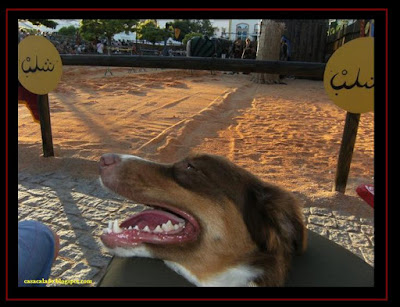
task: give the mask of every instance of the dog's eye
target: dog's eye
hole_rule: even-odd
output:
[[[189,170],[196,170],[196,169],[192,164],[188,162],[186,166],[186,169]]]

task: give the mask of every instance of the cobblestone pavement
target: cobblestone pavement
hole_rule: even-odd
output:
[[[133,206],[127,201],[103,189],[97,179],[91,179],[75,178],[60,172],[43,173],[32,175],[27,172],[18,172],[18,220],[38,220],[49,226],[57,232],[60,237],[60,253],[53,266],[50,278],[66,280],[90,280],[94,282],[89,286],[97,286],[103,275],[112,257],[102,249],[99,237],[103,228],[106,228],[109,220],[123,217],[130,214],[128,213],[142,210],[142,206]],[[374,236],[373,219],[360,218],[342,211],[336,211],[321,207],[312,207],[304,207],[305,216],[308,228],[326,237],[343,246],[373,266],[374,260]]]

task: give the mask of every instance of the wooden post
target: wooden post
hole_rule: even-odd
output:
[[[43,95],[38,95],[38,101],[40,120],[42,139],[43,153],[44,157],[54,156],[54,152],[52,139],[52,135],[50,117],[49,105],[48,94]]]
[[[346,117],[345,123],[339,155],[336,173],[336,176],[334,184],[333,191],[337,191],[343,193],[345,193],[350,167],[356,139],[359,122],[360,118],[360,114],[347,112]]]
[[[337,191],[344,194],[346,187],[353,153],[356,139],[359,122],[360,118],[360,114],[356,113],[347,112],[339,155],[333,191]],[[365,37],[365,20],[360,20],[360,37]]]

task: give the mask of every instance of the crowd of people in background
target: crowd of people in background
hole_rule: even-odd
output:
[[[185,51],[178,49],[165,46],[163,50],[141,48],[135,41],[127,40],[117,40],[113,39],[109,47],[106,39],[103,39],[95,41],[89,41],[85,40],[78,35],[72,36],[67,36],[56,33],[44,32],[38,31],[34,34],[30,33],[23,29],[19,29],[19,41],[28,35],[41,35],[49,39],[55,46],[60,54],[115,54],[146,55],[180,56],[185,55]],[[253,41],[248,38],[245,40],[238,38],[231,45],[224,56],[224,57],[228,58],[255,59],[257,51],[257,41]],[[283,36],[281,42],[280,60],[286,61],[290,59],[290,44],[288,39]]]
[[[95,41],[89,41],[82,39],[79,35],[73,36],[67,36],[56,33],[44,32],[38,31],[34,34],[30,33],[23,29],[19,29],[19,41],[29,35],[39,35],[47,38],[53,43],[60,54],[108,54],[109,50],[111,54],[130,54],[134,55],[139,54],[137,45],[135,41],[121,39],[117,40],[113,39],[109,47],[106,39],[103,39]]]

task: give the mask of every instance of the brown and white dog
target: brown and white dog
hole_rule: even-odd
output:
[[[106,154],[101,157],[100,164],[101,181],[104,186],[116,193],[137,203],[143,204],[152,208],[133,215],[122,222],[110,222],[101,237],[103,243],[111,253],[123,257],[142,256],[162,259],[170,267],[198,286],[283,286],[293,254],[304,251],[306,244],[306,230],[303,220],[302,208],[292,194],[279,187],[262,181],[247,171],[222,157],[205,154],[192,155],[174,164],[160,164],[133,156],[114,154]]]

